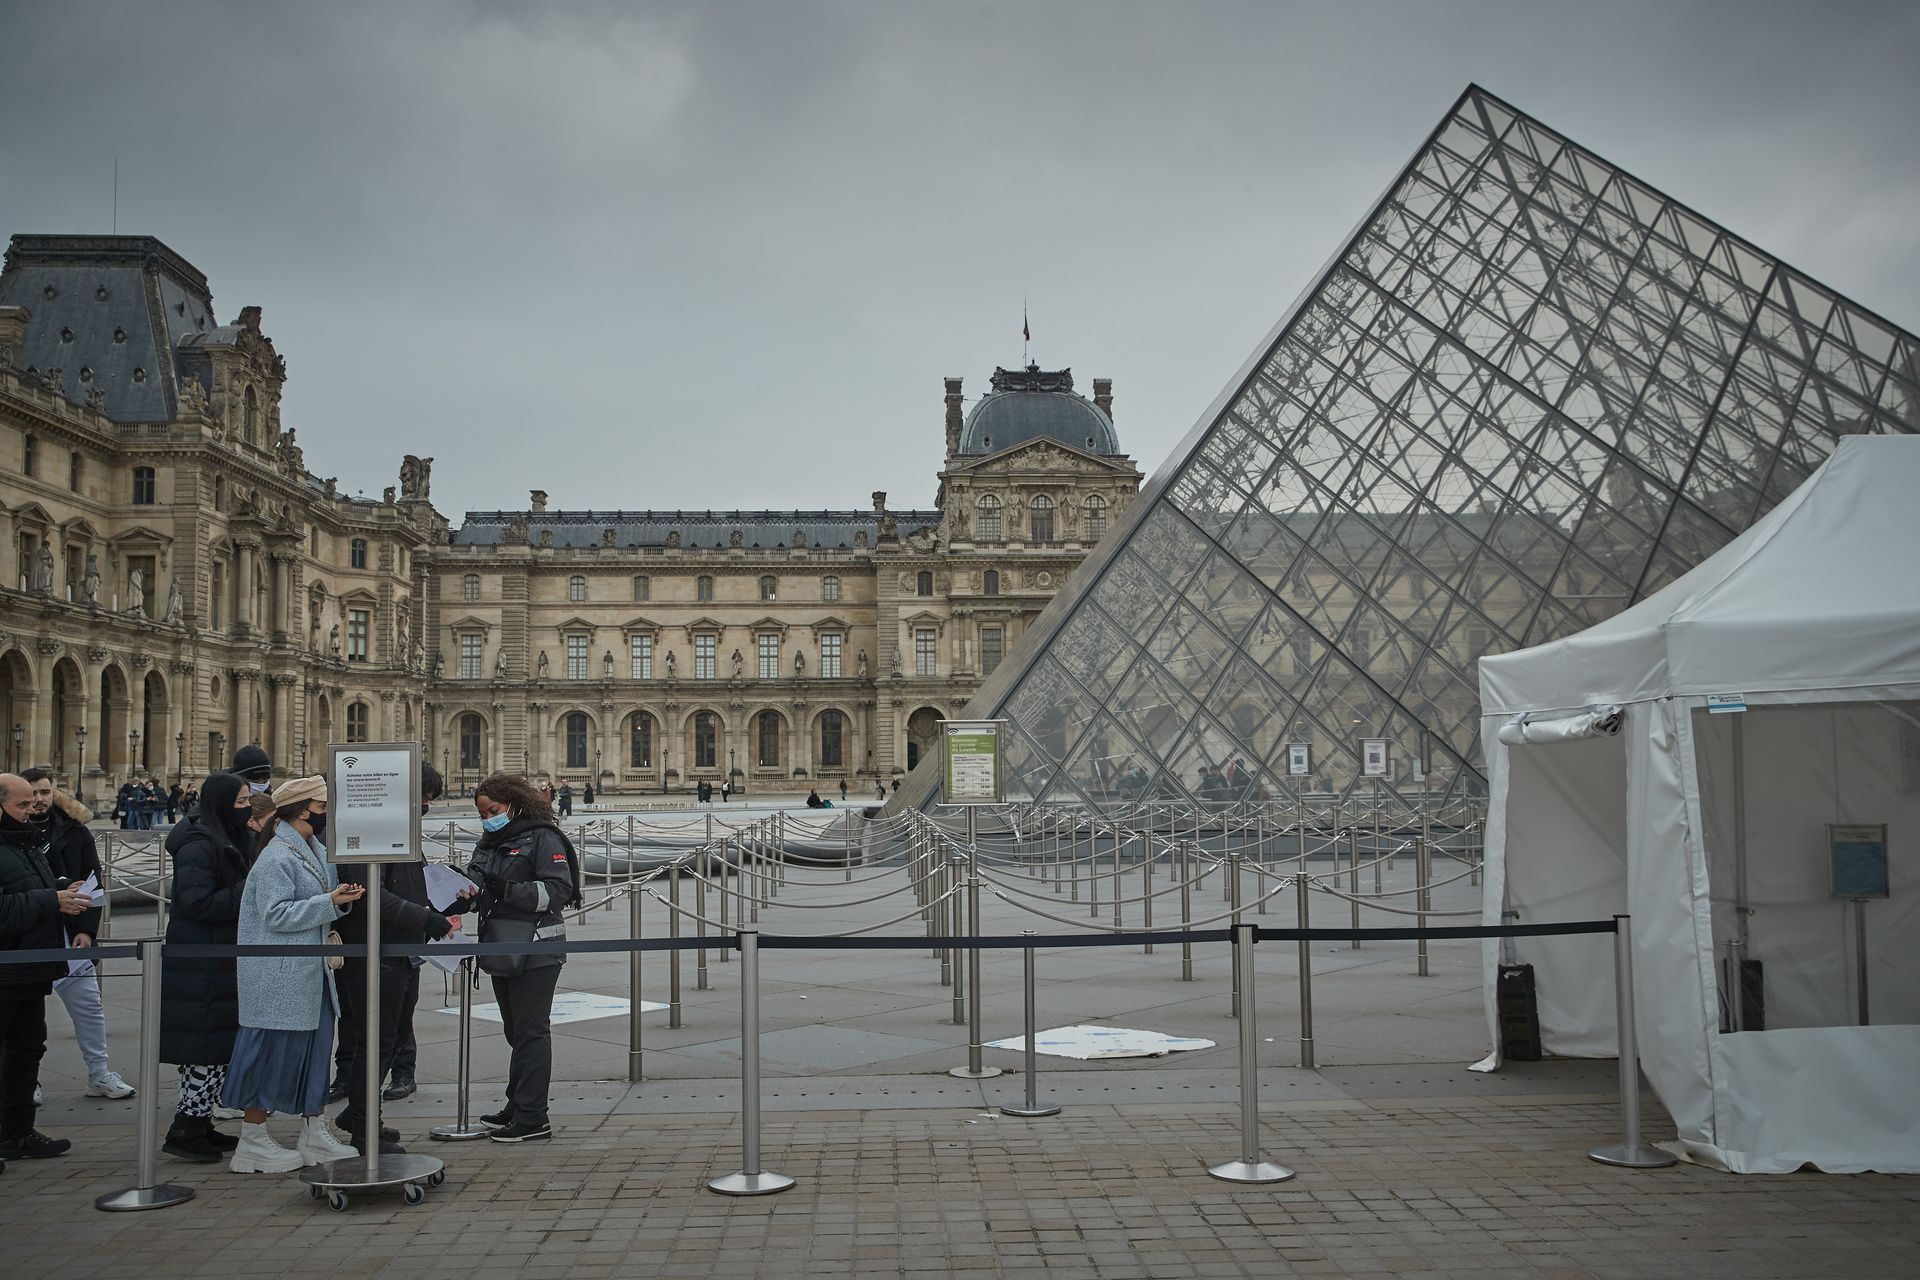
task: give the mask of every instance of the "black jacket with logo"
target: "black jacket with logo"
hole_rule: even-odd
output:
[[[578,899],[577,857],[566,835],[553,823],[522,816],[496,832],[484,832],[463,873],[480,887],[481,893],[459,904],[460,909],[480,912],[483,939],[487,920],[496,919],[532,922],[541,940],[564,937],[564,907]],[[527,966],[535,968],[564,963],[564,954],[529,956]]]
[[[0,950],[63,949],[76,918],[59,913],[57,876],[47,858],[47,841],[44,828],[0,818]],[[0,965],[0,991],[15,999],[50,994],[53,982],[66,975],[66,963],[58,961]]]

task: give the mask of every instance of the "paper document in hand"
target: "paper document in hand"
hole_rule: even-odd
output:
[[[431,905],[438,911],[446,912],[459,897],[462,890],[472,887],[472,882],[465,876],[443,864],[427,863],[424,868],[426,887]]]
[[[97,873],[90,873],[89,878],[78,887],[88,894],[91,905],[100,906],[104,904],[106,895],[99,883]]]
[[[430,950],[423,955],[424,960],[448,973],[455,973],[467,956],[461,955],[437,954]],[[453,933],[442,939],[427,941],[427,947],[462,945],[471,940],[459,933]]]

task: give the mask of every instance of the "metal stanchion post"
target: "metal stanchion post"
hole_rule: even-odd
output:
[[[1236,923],[1234,927],[1233,966],[1246,997],[1239,1025],[1239,1086],[1241,1106],[1241,1158],[1210,1167],[1209,1175],[1222,1180],[1245,1183],[1276,1183],[1294,1178],[1294,1171],[1284,1166],[1261,1159],[1258,1111],[1258,1041],[1255,1009],[1253,949],[1257,936],[1257,926]]]
[[[696,950],[696,990],[703,991],[709,989],[708,963],[708,952],[706,944],[706,869],[704,865],[696,871],[694,885],[695,930],[698,943]]]
[[[195,1193],[190,1187],[157,1183],[157,1152],[161,1141],[159,1124],[163,1093],[159,1085],[159,1044],[162,980],[161,963],[162,939],[156,937],[139,942],[141,966],[140,1085],[146,1094],[138,1104],[138,1141],[136,1186],[96,1198],[96,1208],[106,1211],[133,1211],[167,1207],[192,1199]]]
[[[748,927],[741,929],[738,937],[741,953],[741,1004],[742,1170],[710,1180],[709,1189],[726,1195],[751,1196],[778,1193],[796,1185],[793,1177],[760,1169],[760,1095],[758,930]]]
[[[1241,878],[1240,855],[1238,850],[1228,850],[1226,857],[1228,868],[1228,899],[1232,914],[1232,925],[1237,930],[1241,924]],[[1237,963],[1232,970],[1230,1017],[1237,1018],[1242,1017],[1244,1002],[1240,968]]]
[[[1425,839],[1416,841],[1415,856],[1417,883],[1416,907],[1417,911],[1417,926],[1423,932],[1427,927],[1427,914],[1431,908],[1430,871],[1430,853]],[[1430,976],[1429,945],[1424,931],[1417,941],[1417,976]]]
[[[1190,845],[1184,841],[1179,844],[1179,859],[1181,926],[1183,932],[1190,932],[1192,928],[1191,885],[1191,868]],[[1193,960],[1192,943],[1190,939],[1184,939],[1181,944],[1182,970],[1182,981],[1193,982]]]
[[[731,841],[730,837],[722,841],[717,858],[710,842],[701,852],[702,869],[714,873],[718,900],[717,920],[724,925],[729,919],[729,903],[730,897],[737,906],[738,899],[737,882],[733,890],[729,891],[727,878],[731,860],[729,856]],[[717,963],[724,964],[731,962],[731,948],[723,945],[718,948]]]
[[[981,933],[980,901],[981,881],[977,861],[976,809],[969,806],[966,889],[967,935],[974,943],[967,951],[967,972],[966,987],[968,1035],[968,1065],[950,1070],[949,1075],[969,1079],[984,1079],[1003,1075],[1002,1068],[983,1065],[981,950],[978,944]]]
[[[642,1066],[642,959],[643,953],[637,948],[629,953],[629,1011],[628,1082],[638,1082],[643,1079]],[[635,943],[641,941],[643,930],[642,896],[630,889],[628,893],[630,904],[630,936]]]
[[[472,999],[475,957],[466,957],[456,971],[460,984],[459,1023],[456,1081],[456,1119],[454,1124],[437,1126],[429,1130],[430,1139],[446,1141],[468,1141],[486,1137],[492,1131],[488,1126],[470,1122],[469,1103],[471,1075]]]
[[[677,947],[670,950],[669,981],[669,1029],[678,1029],[682,1023],[681,966],[682,951]],[[677,941],[681,935],[680,896],[680,863],[675,862],[669,870],[669,938]]]
[[[1056,1104],[1041,1105],[1037,1097],[1037,1020],[1036,957],[1032,940],[1034,930],[1022,930],[1028,940],[1023,949],[1024,1001],[1024,1048],[1023,1052],[1024,1102],[1021,1106],[1000,1106],[1001,1114],[1023,1118],[1038,1118],[1058,1114],[1062,1108]]]
[[[1142,836],[1145,843],[1144,850],[1142,886],[1143,892],[1143,930],[1150,933],[1153,927],[1152,912],[1153,901],[1152,874],[1155,852],[1151,832]],[[1143,944],[1143,954],[1150,955],[1155,951],[1152,941],[1148,941]]]
[[[1303,936],[1298,943],[1300,1052],[1299,1066],[1303,1069],[1315,1069],[1312,994],[1312,942]],[[1295,878],[1297,909],[1297,927],[1303,931],[1310,927],[1310,886],[1303,855],[1300,872]]]
[[[1357,931],[1360,927],[1360,885],[1358,827],[1351,827],[1348,832],[1348,890],[1350,901],[1352,928]],[[1350,940],[1350,950],[1361,950],[1361,942],[1357,936]]]
[[[1615,915],[1616,929],[1614,940],[1616,980],[1616,1011],[1618,1027],[1619,1083],[1623,1121],[1623,1140],[1621,1144],[1596,1147],[1588,1153],[1590,1158],[1600,1163],[1629,1168],[1659,1168],[1677,1164],[1677,1157],[1642,1141],[1638,1089],[1639,1075],[1632,964],[1631,915]]]
[[[951,1019],[954,1025],[964,1025],[966,1021],[965,1002],[966,985],[960,952],[961,948],[951,946],[952,962],[950,967],[951,975],[952,999]],[[959,892],[950,892],[944,912],[950,937],[958,939],[964,932],[962,897]],[[947,883],[949,891],[956,890],[963,882],[964,858],[954,854],[948,861]]]
[[[155,864],[156,868],[154,886],[156,917],[155,932],[164,938],[166,932],[168,915],[169,899],[166,871],[166,856],[164,844],[156,843],[154,847]]]

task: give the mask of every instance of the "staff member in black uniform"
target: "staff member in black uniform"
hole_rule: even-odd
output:
[[[484,780],[474,792],[483,832],[465,872],[478,889],[456,907],[480,912],[480,942],[543,941],[565,939],[563,909],[580,903],[576,852],[555,822],[551,804],[522,777],[498,772]],[[495,1128],[489,1137],[503,1143],[551,1139],[548,1100],[552,1066],[551,1009],[564,954],[479,957],[479,968],[490,974],[511,1052],[506,1108],[480,1119]]]

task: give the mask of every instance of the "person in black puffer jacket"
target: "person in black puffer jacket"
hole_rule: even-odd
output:
[[[234,958],[168,959],[163,969],[160,1061],[178,1065],[181,1079],[177,1112],[162,1148],[171,1154],[199,1163],[214,1163],[237,1145],[238,1139],[211,1127],[239,1026],[238,991]],[[253,836],[248,786],[240,776],[226,772],[207,779],[194,819],[175,825],[164,843],[172,864],[173,899],[165,937],[168,944],[234,945]]]
[[[362,955],[349,953],[338,975],[340,1037],[352,1046],[337,1064],[349,1099],[336,1121],[354,1148],[365,1152],[365,1130],[366,961]],[[441,939],[460,927],[460,915],[447,915],[434,911],[427,891],[423,861],[381,865],[381,942],[397,946]],[[384,1080],[393,1063],[403,1022],[411,1018],[418,989],[418,970],[409,957],[382,957],[379,1030],[380,1078]],[[337,921],[342,942],[364,946],[366,942],[365,912],[352,912]],[[420,766],[423,803],[438,799],[445,789],[440,773],[427,763]],[[367,864],[341,865],[341,882],[366,884],[370,868]],[[395,1132],[383,1126],[381,1154],[403,1154]]]
[[[30,820],[34,807],[31,784],[15,774],[0,774],[0,951],[61,950],[78,927],[74,922],[92,905],[80,886],[64,886],[48,862],[45,828]],[[56,960],[0,966],[0,1170],[7,1159],[57,1157],[69,1149],[70,1141],[50,1139],[34,1130],[34,1093],[47,1039],[45,1003],[54,981],[66,975],[66,962]]]
[[[551,805],[522,776],[494,773],[475,790],[475,802],[484,830],[465,872],[479,891],[454,905],[481,913],[479,941],[561,940],[565,937],[563,909],[579,902],[579,876],[576,852],[555,822]],[[548,1103],[552,1059],[550,1013],[565,955],[480,956],[480,967],[491,975],[511,1053],[507,1105],[501,1112],[480,1119],[494,1128],[491,1139],[508,1143],[551,1138]]]

